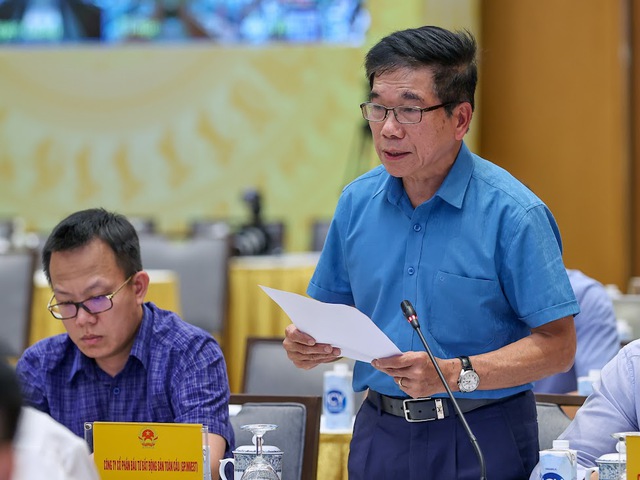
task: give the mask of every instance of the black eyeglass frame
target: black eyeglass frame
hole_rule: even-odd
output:
[[[56,320],[65,320],[77,317],[80,307],[81,307],[88,313],[93,315],[105,312],[113,308],[113,297],[128,284],[135,275],[135,273],[126,279],[116,290],[108,294],[92,296],[80,302],[72,302],[70,301],[51,304],[55,297],[54,293],[48,302],[47,309]],[[86,306],[84,302],[103,297],[109,300],[110,306],[103,310],[97,311],[93,311]],[[76,310],[74,315],[70,316],[59,316],[54,313],[53,309],[61,305],[74,305]]]
[[[403,106],[389,107],[373,102],[364,102],[360,104],[360,107],[363,118],[368,121],[376,123],[383,122],[388,118],[389,111],[393,111],[396,121],[401,124],[416,124],[421,122],[423,117],[423,113],[433,111],[445,107],[462,103],[459,101],[454,101],[423,108],[415,106]],[[366,106],[373,105],[385,109],[385,113],[382,119],[378,120],[373,120],[366,117]],[[415,122],[408,122],[399,120],[397,109],[402,109],[410,111],[420,112],[419,120]]]

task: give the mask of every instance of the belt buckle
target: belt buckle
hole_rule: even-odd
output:
[[[403,410],[404,416],[406,421],[412,423],[425,422],[429,421],[438,420],[445,418],[443,404],[442,399],[438,398],[433,399],[435,404],[436,412],[436,417],[428,419],[414,419],[410,418],[409,413],[408,404],[411,403],[420,401],[431,400],[431,397],[424,398],[419,398],[415,399],[411,398],[405,399],[403,401]]]

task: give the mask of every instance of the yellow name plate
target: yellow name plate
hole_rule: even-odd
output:
[[[93,436],[94,458],[101,480],[203,480],[202,424],[103,422],[93,422]]]
[[[627,479],[637,480],[640,479],[640,433],[635,435],[629,434],[626,437],[626,447],[627,469]]]

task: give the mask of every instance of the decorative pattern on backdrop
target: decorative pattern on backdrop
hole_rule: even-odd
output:
[[[161,230],[183,232],[191,220],[203,217],[248,217],[240,195],[246,187],[259,187],[264,193],[264,215],[287,222],[287,250],[306,250],[312,218],[330,218],[342,186],[358,172],[353,166],[363,122],[357,106],[369,92],[362,68],[365,47],[294,45],[259,47],[223,47],[208,43],[128,44],[122,46],[68,45],[58,48],[32,46],[0,49],[0,215],[22,216],[31,230],[48,231],[61,217],[77,209],[100,206],[127,214],[156,216]],[[369,44],[396,29],[420,25],[426,13],[430,22],[466,26],[476,24],[476,0],[455,0],[447,13],[432,0],[408,0],[399,8],[389,8],[385,0],[369,0],[372,19]],[[369,150],[364,163],[377,164],[374,153]]]

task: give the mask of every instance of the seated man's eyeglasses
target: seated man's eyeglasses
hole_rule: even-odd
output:
[[[55,296],[54,294],[49,301],[47,308],[54,317],[61,320],[73,318],[77,316],[80,307],[91,314],[98,314],[110,310],[113,306],[113,298],[131,279],[134,275],[130,275],[113,293],[102,295],[92,297],[80,302],[63,302],[54,304],[50,303],[54,300]]]
[[[373,122],[381,122],[386,120],[389,111],[393,111],[395,117],[398,123],[403,124],[412,124],[421,123],[423,112],[428,112],[459,103],[461,102],[448,102],[429,107],[423,108],[415,106],[408,106],[386,107],[382,105],[370,102],[363,102],[360,106],[364,119]]]

